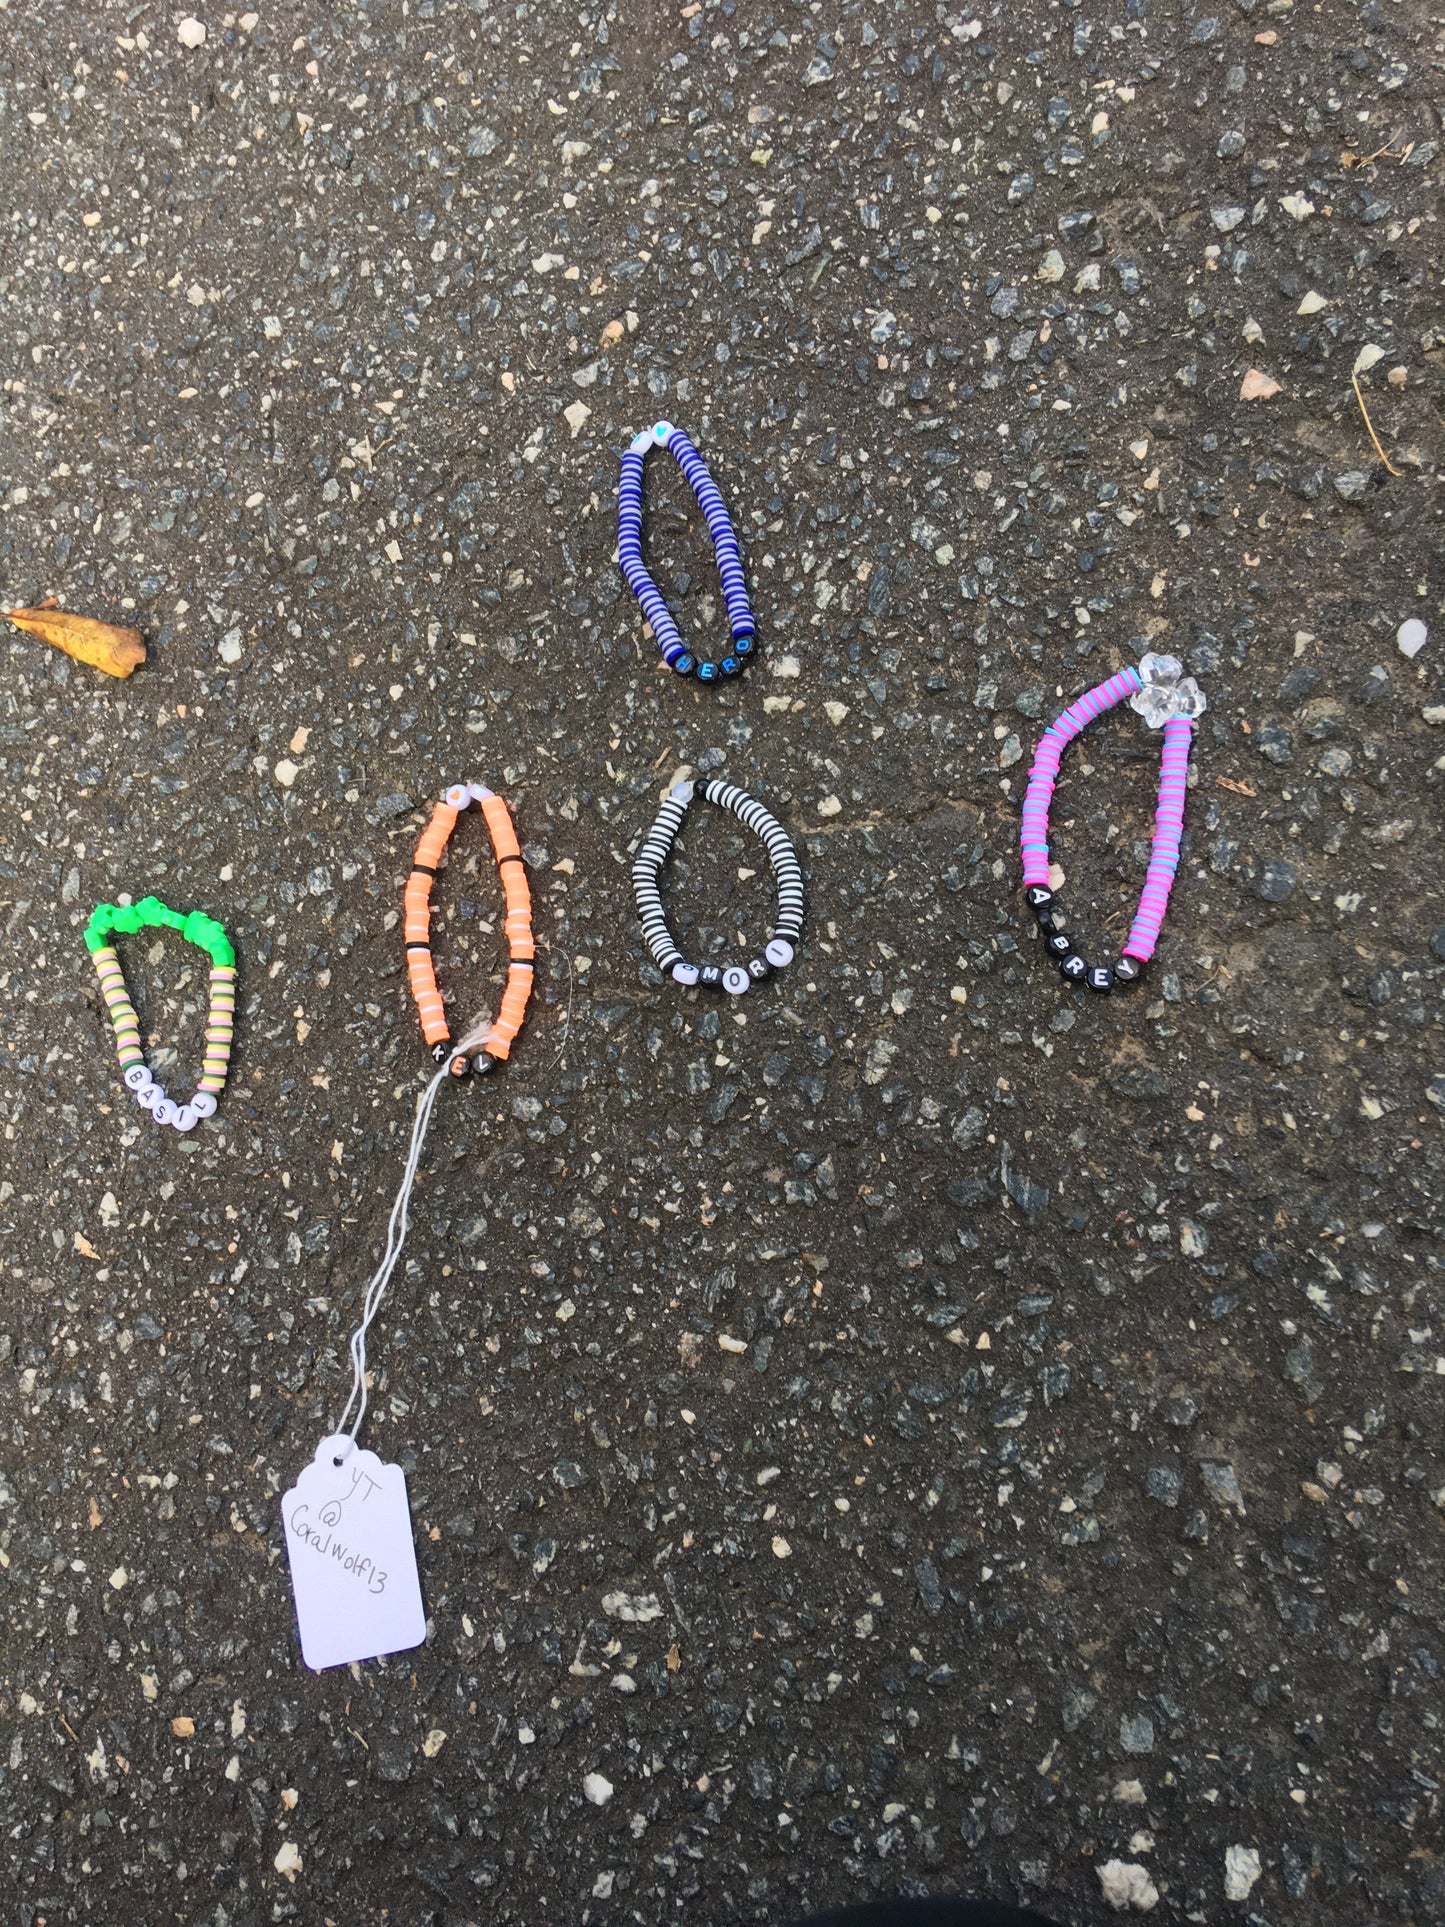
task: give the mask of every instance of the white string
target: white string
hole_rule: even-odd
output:
[[[353,1405],[357,1407],[355,1420],[348,1430],[353,1445],[365,1415],[368,1398],[366,1379],[366,1334],[382,1303],[406,1238],[410,1198],[436,1095],[451,1073],[445,1063],[419,1098],[405,1170],[390,1217],[386,1250],[366,1292],[361,1320],[349,1339],[353,1376],[350,1393],[336,1432],[346,1434]]]
[[[459,1055],[469,1055],[484,1043],[491,1030],[490,1016],[484,1011],[455,1046],[449,1046],[447,1058],[418,1100],[411,1139],[402,1181],[390,1215],[386,1250],[365,1294],[361,1320],[349,1339],[353,1376],[350,1393],[335,1435],[347,1434],[347,1422],[354,1404],[358,1410],[348,1432],[353,1447],[367,1408],[366,1361],[366,1334],[383,1301],[406,1239],[410,1198],[438,1090],[450,1076],[450,1063]]]

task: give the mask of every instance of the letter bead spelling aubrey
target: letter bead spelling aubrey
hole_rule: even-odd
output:
[[[437,804],[420,841],[404,892],[404,935],[409,978],[424,1037],[436,1064],[446,1063],[454,1077],[490,1071],[496,1062],[505,1061],[521,1028],[533,984],[535,947],[532,929],[530,890],[513,820],[505,802],[486,787],[473,783],[452,785]],[[430,941],[431,889],[460,815],[475,805],[482,813],[490,834],[505,898],[505,925],[509,954],[508,972],[498,1014],[480,1037],[468,1040],[468,1049],[453,1049],[449,1022],[437,983]],[[467,1054],[475,1042],[475,1055]]]
[[[622,456],[618,496],[618,547],[620,567],[656,639],[664,662],[679,675],[695,674],[703,683],[719,682],[737,675],[755,646],[756,625],[747,594],[737,536],[721,495],[697,449],[681,429],[663,420],[637,436]],[[718,661],[699,660],[686,647],[666,603],[641,557],[644,464],[647,452],[654,447],[666,449],[678,463],[703,514],[715,554],[729,624],[730,650]]]
[[[677,784],[669,791],[633,862],[632,877],[644,938],[659,969],[679,983],[739,996],[792,962],[801,933],[804,911],[803,878],[794,847],[780,824],[758,801],[737,787],[715,778],[702,786],[705,799],[731,812],[765,844],[778,890],[773,935],[761,955],[740,966],[695,965],[684,958],[672,937],[661,899],[659,876],[696,790],[691,782]]]
[[[124,1083],[138,1103],[159,1122],[186,1134],[198,1121],[214,1114],[226,1081],[234,1024],[235,988],[235,951],[222,925],[199,911],[182,916],[151,895],[132,905],[100,904],[92,914],[84,933],[112,1023]],[[198,1089],[187,1103],[176,1105],[154,1079],[144,1060],[137,1015],[130,999],[113,934],[132,934],[146,927],[172,928],[210,956],[209,1001],[201,1079]]]
[[[1081,696],[1046,730],[1035,754],[1024,799],[1020,839],[1026,900],[1063,975],[1102,994],[1136,979],[1156,946],[1179,859],[1190,748],[1196,718],[1206,710],[1206,698],[1193,678],[1183,678],[1182,666],[1175,658],[1149,653],[1141,661]],[[1121,956],[1113,967],[1091,967],[1074,949],[1073,940],[1059,929],[1055,893],[1049,888],[1048,812],[1064,749],[1092,720],[1125,698],[1151,728],[1163,728],[1159,792],[1150,858],[1138,908]]]

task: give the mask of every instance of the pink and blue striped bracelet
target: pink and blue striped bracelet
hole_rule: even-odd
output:
[[[1043,734],[1031,768],[1022,810],[1020,841],[1025,896],[1063,977],[1100,993],[1136,979],[1156,946],[1179,861],[1190,749],[1195,720],[1208,706],[1203,693],[1174,657],[1151,654],[1079,697]],[[1089,723],[1125,698],[1151,728],[1163,728],[1159,791],[1150,857],[1138,908],[1118,962],[1113,967],[1089,965],[1059,922],[1055,894],[1049,885],[1048,812],[1064,749]]]

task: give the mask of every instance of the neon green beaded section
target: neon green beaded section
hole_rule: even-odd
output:
[[[207,952],[216,965],[235,966],[235,952],[223,926],[216,920],[198,911],[184,916],[171,909],[154,896],[148,896],[130,906],[103,903],[94,910],[84,933],[84,940],[92,954],[109,943],[112,933],[132,934],[149,926],[172,928]]]

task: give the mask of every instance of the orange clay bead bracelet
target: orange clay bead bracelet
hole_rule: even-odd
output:
[[[530,890],[513,820],[504,800],[480,784],[458,784],[446,790],[420,840],[404,892],[404,934],[410,982],[426,1043],[436,1064],[446,1063],[453,1077],[489,1072],[497,1062],[506,1060],[522,1026],[533,982],[535,946],[532,929]],[[479,1039],[469,1034],[462,1049],[454,1049],[443,1000],[438,989],[430,942],[431,889],[459,816],[475,804],[481,810],[490,833],[506,900],[505,928],[509,949],[508,973],[499,1011]]]

